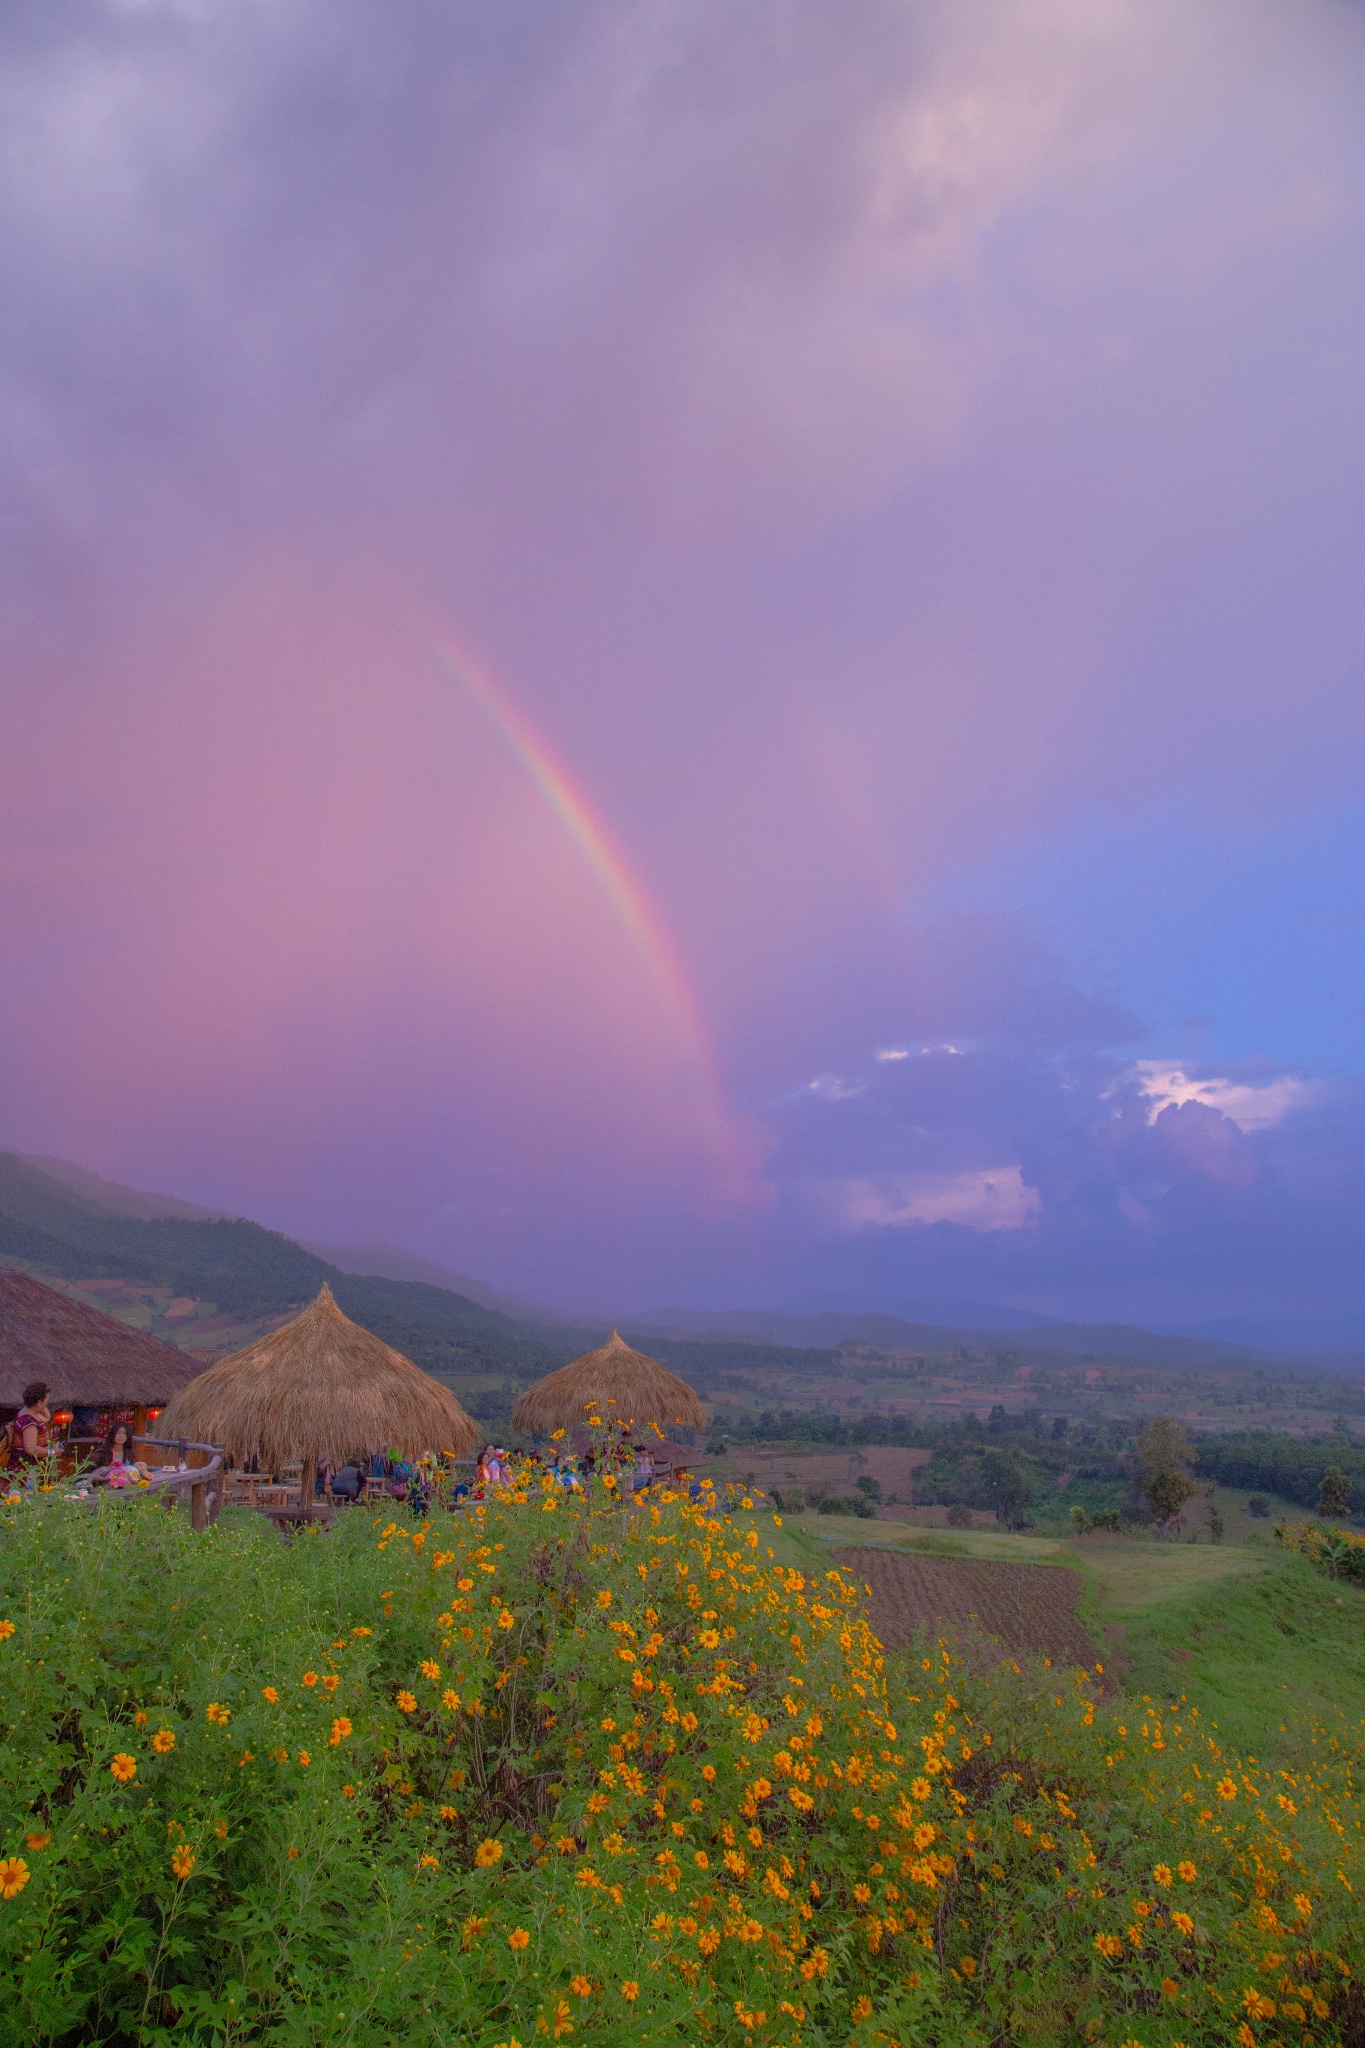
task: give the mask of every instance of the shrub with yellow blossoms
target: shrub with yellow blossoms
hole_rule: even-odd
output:
[[[0,1552],[0,1611],[26,1619],[4,1650],[9,1687],[0,1755],[0,1931],[16,2042],[116,2028],[261,2044],[302,2039],[321,2013],[331,2035],[377,2043],[640,2042],[942,2048],[1059,2037],[1142,2045],[1337,2041],[1361,1969],[1358,1738],[1321,1730],[1294,1773],[1224,1754],[1192,1710],[1106,1699],[1095,1674],[971,1675],[939,1644],[891,1658],[869,1630],[862,1590],[846,1573],[775,1557],[773,1524],[735,1500],[569,1494],[528,1480],[431,1527],[353,1510],[329,1533],[284,1544],[245,1513],[202,1535],[141,1503],[98,1521],[58,1500],[25,1504]],[[136,1648],[93,1627],[111,1582],[141,1631]],[[127,1967],[108,1955],[108,1927],[125,1928]],[[63,1603],[37,1597],[55,1578],[67,1584]]]

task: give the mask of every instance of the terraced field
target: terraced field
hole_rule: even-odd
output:
[[[965,1652],[975,1657],[1005,1653],[1050,1659],[1056,1666],[1093,1668],[1102,1658],[1078,1616],[1077,1605],[1084,1585],[1080,1574],[1060,1566],[987,1562],[860,1546],[839,1550],[838,1562],[869,1588],[873,1624],[887,1648],[902,1649],[919,1633],[956,1636]]]

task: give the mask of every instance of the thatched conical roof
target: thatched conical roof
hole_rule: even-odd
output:
[[[18,1407],[26,1383],[46,1380],[52,1407],[165,1404],[199,1372],[199,1363],[164,1341],[105,1314],[17,1270],[0,1272],[0,1407]]]
[[[706,1427],[706,1414],[697,1395],[684,1380],[656,1360],[631,1348],[614,1329],[607,1343],[537,1382],[520,1396],[513,1409],[513,1428],[544,1435],[558,1428],[572,1429],[583,1424],[589,1403],[606,1419],[639,1425]]]
[[[409,1457],[436,1450],[465,1454],[479,1441],[477,1427],[448,1388],[342,1314],[327,1284],[300,1316],[205,1371],[169,1404],[158,1425],[161,1436],[222,1444],[230,1458],[240,1461],[256,1455],[264,1470],[321,1457],[337,1463],[361,1451],[394,1447]]]

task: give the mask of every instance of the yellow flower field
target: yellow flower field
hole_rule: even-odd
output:
[[[0,2041],[535,2043],[1004,2044],[1338,2043],[1360,2015],[1361,1726],[1305,1729],[1302,1769],[1228,1755],[1189,1703],[1103,1698],[1094,1672],[969,1675],[941,1644],[896,1659],[883,1654],[848,1575],[784,1564],[758,1507],[671,1495],[585,1499],[536,1481],[429,1524],[350,1513],[336,1530],[283,1542],[247,1519],[200,1537],[143,1503],[96,1517],[51,1502],[13,1515],[0,1596],[7,1617],[0,1937],[11,1994],[0,2006]],[[131,1639],[102,1655],[94,1619],[115,1584]]]

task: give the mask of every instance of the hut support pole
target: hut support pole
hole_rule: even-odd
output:
[[[208,1519],[207,1506],[207,1487],[203,1484],[197,1484],[191,1488],[191,1520],[193,1531],[200,1532],[206,1528]]]

